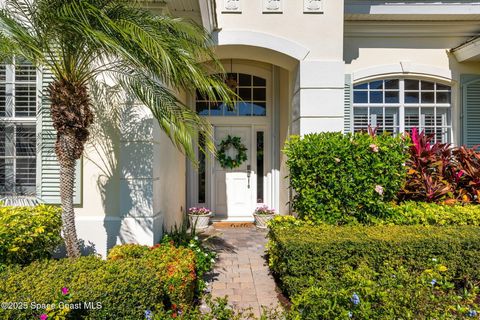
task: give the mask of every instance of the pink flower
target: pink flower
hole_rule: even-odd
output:
[[[61,291],[63,295],[67,295],[69,293],[69,289],[67,287],[63,287],[61,290]]]
[[[380,185],[376,185],[375,190],[380,196],[383,196],[384,192],[384,188]]]
[[[196,215],[207,215],[211,213],[211,210],[207,208],[203,207],[192,207],[188,209],[189,213],[189,214]]]
[[[373,144],[372,145],[371,143],[370,148],[372,151],[373,152],[378,153],[379,151],[379,149],[377,145]]]
[[[47,314],[44,314],[40,315],[39,319],[42,320],[47,320],[48,319],[48,315]]]

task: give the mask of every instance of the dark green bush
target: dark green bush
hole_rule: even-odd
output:
[[[378,270],[362,265],[357,268],[345,267],[340,276],[329,274],[317,285],[307,289],[299,295],[293,298],[292,318],[305,320],[356,319],[368,320],[377,319],[462,319],[471,318],[476,314],[479,307],[476,301],[478,288],[456,288],[444,274],[447,267],[431,260],[432,268],[421,272],[412,272],[403,267],[393,268],[387,265]]]
[[[451,205],[445,205],[432,203],[416,202],[406,202],[399,205],[393,205],[388,209],[392,212],[384,222],[399,225],[415,225],[460,226],[465,225],[476,226],[480,226],[480,205],[463,205],[459,204]]]
[[[61,243],[62,239],[60,234],[61,226],[61,210],[57,207],[42,205],[34,207],[12,207],[0,206],[0,264],[26,264],[34,260],[50,257],[52,251]]]
[[[33,319],[46,311],[44,309],[36,310],[31,309],[31,303],[55,304],[58,300],[58,293],[64,286],[70,290],[72,304],[80,303],[82,308],[75,310],[70,310],[67,314],[67,319],[143,319],[145,310],[159,311],[168,310],[174,305],[179,308],[186,309],[192,304],[196,278],[193,252],[187,249],[164,245],[151,249],[143,258],[121,258],[105,261],[95,257],[84,257],[76,259],[47,260],[37,261],[25,267],[11,267],[0,274],[0,301],[8,301],[27,302],[27,308],[6,308],[0,309],[0,318],[5,319]],[[84,302],[100,303],[101,309],[89,310],[85,308]]]
[[[252,308],[248,308],[240,310],[232,308],[227,298],[218,298],[212,299],[211,295],[205,295],[204,300],[204,304],[208,308],[195,308],[186,311],[176,310],[171,310],[164,312],[159,312],[155,313],[151,312],[147,312],[145,319],[148,319],[147,314],[153,320],[181,319],[182,320],[284,320],[288,319],[290,313],[280,308],[272,308],[262,307],[262,311],[259,317],[255,316]]]
[[[272,225],[269,235],[270,239],[269,245],[270,267],[279,278],[286,293],[290,296],[294,296],[302,292],[309,287],[317,285],[332,275],[341,277],[343,268],[347,266],[355,268],[363,263],[375,271],[380,270],[386,260],[393,265],[403,266],[408,271],[417,272],[428,268],[431,260],[436,258],[448,267],[447,275],[459,282],[480,281],[480,229],[475,227],[391,226],[377,226],[373,227],[357,226],[345,226],[341,227],[331,226],[295,226],[291,221],[285,225],[279,223]]]
[[[407,159],[406,144],[401,137],[394,137],[387,135],[372,136],[367,134],[344,135],[340,133],[320,133],[307,135],[303,138],[294,135],[288,142],[284,151],[288,157],[287,163],[290,173],[290,183],[295,192],[293,207],[301,218],[318,222],[324,222],[332,224],[342,224],[354,222],[371,223],[378,219],[384,219],[389,212],[386,208],[386,203],[396,199],[397,194],[404,182],[406,173],[403,165]]]

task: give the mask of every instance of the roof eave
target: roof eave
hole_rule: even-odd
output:
[[[451,54],[452,52],[456,58],[458,62],[463,62],[480,61],[480,37],[476,37],[457,47],[450,50]]]

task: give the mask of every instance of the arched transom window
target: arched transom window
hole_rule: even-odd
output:
[[[233,88],[241,99],[241,101],[237,102],[234,107],[228,106],[221,101],[215,101],[209,100],[201,95],[197,91],[196,100],[196,110],[199,115],[206,116],[267,116],[267,96],[266,79],[248,74],[238,73],[228,73],[227,78],[229,84],[233,84]]]
[[[435,82],[416,79],[383,79],[354,85],[354,131],[367,130],[368,127],[376,128],[380,131],[385,131],[393,133],[410,132],[414,127],[429,134],[433,134],[435,142],[447,143],[451,141],[452,122],[451,117],[451,86]]]

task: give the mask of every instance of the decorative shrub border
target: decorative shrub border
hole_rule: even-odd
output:
[[[54,249],[62,243],[61,232],[61,211],[59,207],[43,205],[39,205],[34,207],[9,207],[0,205],[0,264],[27,264],[38,259],[42,259],[50,257]]]
[[[480,228],[467,226],[459,227],[407,226],[377,226],[373,227],[357,226],[292,226],[292,222],[285,225],[271,226],[269,234],[269,266],[278,276],[286,293],[290,296],[294,296],[310,286],[321,282],[326,273],[340,275],[342,270],[345,266],[356,267],[363,263],[377,271],[386,261],[413,271],[417,271],[427,269],[432,258],[438,259],[449,266],[448,275],[461,280],[480,280]]]

